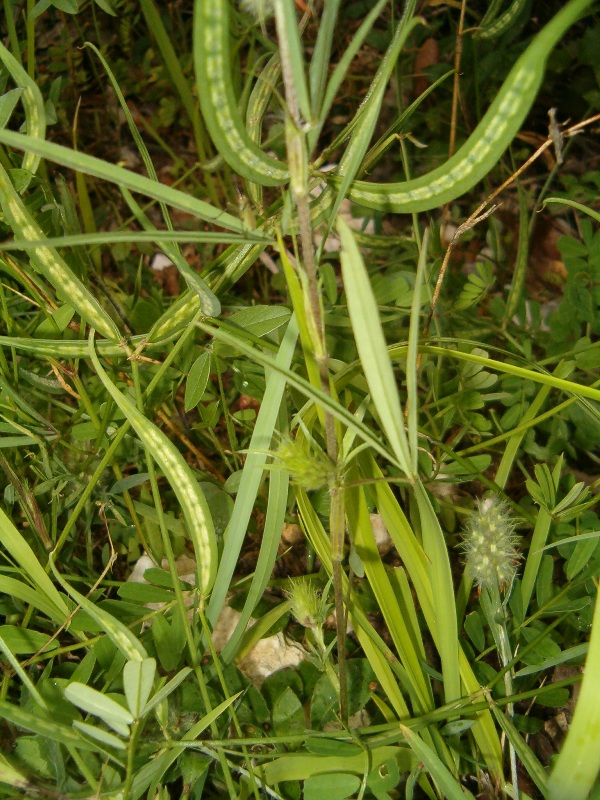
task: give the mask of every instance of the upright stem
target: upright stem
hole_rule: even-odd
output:
[[[484,590],[487,592],[488,604],[484,605],[484,611],[488,610],[488,621],[497,646],[501,664],[504,669],[511,660],[513,656],[508,633],[506,608],[502,603],[498,585],[496,584]],[[514,747],[509,739],[509,754],[514,800],[519,800],[520,796],[518,781],[518,774],[516,754]],[[513,694],[513,674],[511,668],[504,673],[505,690],[508,697]],[[514,703],[509,703],[506,708],[508,716],[512,719],[514,715]]]
[[[318,369],[321,392],[331,397],[329,374],[329,359],[325,339],[325,332],[322,314],[309,203],[307,147],[290,58],[290,51],[280,4],[276,3],[275,8],[286,102],[289,116],[286,122],[286,142],[290,176],[290,190],[296,207],[302,258],[302,266],[306,280],[304,282],[307,304],[307,319]],[[342,578],[342,563],[344,555],[345,521],[342,486],[335,479],[330,486],[330,532],[332,547],[332,570],[336,619],[339,680],[340,715],[343,722],[347,724],[348,708],[345,645],[346,630]],[[337,464],[338,449],[333,415],[327,409],[323,409],[325,436],[327,453],[333,464]]]

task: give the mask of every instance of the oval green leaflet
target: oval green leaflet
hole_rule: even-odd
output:
[[[351,200],[361,205],[383,211],[399,213],[409,213],[430,210],[453,200],[468,191],[494,167],[520,128],[534,100],[542,81],[547,57],[565,32],[594,0],[570,0],[535,38],[510,71],[494,101],[475,130],[456,154],[443,165],[425,175],[409,181],[381,185],[360,180],[353,183],[348,195]],[[339,185],[340,178],[327,176],[328,181]]]
[[[200,105],[205,122],[214,144],[229,166],[241,176],[260,185],[273,186],[284,184],[289,180],[289,172],[283,163],[263,152],[248,135],[239,112],[231,78],[231,67],[229,49],[229,17],[227,0],[196,0],[194,14],[194,49],[195,67]]]
[[[197,567],[197,584],[202,595],[206,596],[212,587],[216,573],[217,561],[217,545],[213,522],[207,502],[191,470],[180,453],[159,428],[143,415],[129,399],[119,392],[107,375],[100,363],[94,347],[93,334],[89,334],[89,354],[98,375],[112,398],[131,424],[144,444],[150,451],[172,487],[181,506],[188,531],[194,547]]]

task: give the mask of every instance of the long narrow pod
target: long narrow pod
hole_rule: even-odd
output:
[[[444,164],[425,175],[409,181],[386,184],[355,180],[349,192],[349,198],[360,205],[383,211],[399,213],[409,213],[430,210],[453,200],[470,190],[494,167],[517,133],[532,105],[541,85],[548,56],[569,27],[577,21],[594,0],[571,0],[539,33],[514,65],[493,102],[477,127],[457,153]],[[341,180],[334,177],[327,177],[334,184]]]

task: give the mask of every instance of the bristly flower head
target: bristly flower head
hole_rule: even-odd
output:
[[[295,483],[299,485],[308,491],[315,490],[329,485],[336,475],[336,466],[327,455],[317,446],[312,446],[307,442],[296,439],[283,438],[275,454],[276,460],[274,466],[280,466],[289,472]]]
[[[495,586],[502,588],[510,585],[515,576],[520,555],[517,548],[520,537],[514,533],[515,522],[511,516],[507,504],[494,494],[477,502],[477,507],[466,524],[466,530],[463,536],[462,548],[466,556],[466,572],[476,583],[480,590]]]
[[[298,580],[290,580],[290,587],[286,594],[291,603],[291,612],[295,619],[304,627],[315,628],[321,627],[325,622],[330,605],[325,600],[310,580],[296,579]]]

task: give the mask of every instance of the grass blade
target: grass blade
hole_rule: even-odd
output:
[[[60,615],[65,616],[69,613],[68,607],[36,557],[33,551],[5,513],[0,508],[0,541],[11,556],[18,564],[37,590],[43,594]]]
[[[35,269],[43,275],[53,287],[59,296],[71,305],[89,325],[95,328],[108,339],[118,340],[122,338],[115,323],[96,299],[76,276],[64,260],[53,247],[40,247],[30,253],[30,258]],[[44,234],[31,215],[25,204],[15,190],[8,174],[0,164],[0,204],[6,219],[13,231],[15,238],[27,240],[39,240],[44,238]]]
[[[267,457],[264,451],[269,449],[286,384],[284,374],[273,371],[268,378],[267,385],[250,443],[232,515],[225,536],[226,546],[223,553],[215,585],[206,614],[210,623],[214,625],[225,599],[236,565],[261,481]],[[282,368],[288,369],[292,359],[298,334],[297,325],[293,316],[289,323],[277,356],[276,363]],[[228,337],[236,347],[240,345],[234,337]]]
[[[298,29],[295,6],[292,0],[275,0],[274,5],[278,33],[282,72],[286,83],[286,74],[288,75],[294,87],[300,113],[305,122],[310,122],[313,117],[304,67],[304,61],[302,53],[302,45]]]
[[[400,729],[411,748],[426,767],[447,800],[475,800],[472,794],[461,786],[432,749],[413,731],[405,726],[400,725]]]
[[[552,800],[562,800],[567,797],[571,800],[585,800],[592,788],[600,770],[600,602],[597,595],[588,652],[583,680],[573,719],[564,744],[548,781],[548,797]]]
[[[337,224],[342,244],[341,259],[343,279],[346,291],[349,314],[361,362],[375,408],[379,416],[380,425],[385,432],[398,462],[411,482],[416,478],[411,467],[411,459],[396,382],[380,320],[377,305],[362,256],[349,226],[339,217]]]
[[[234,232],[246,233],[245,223],[225,212],[191,195],[103,160],[54,143],[11,131],[0,129],[0,143],[32,153],[64,166],[127,188],[160,202],[161,201],[175,208]]]

